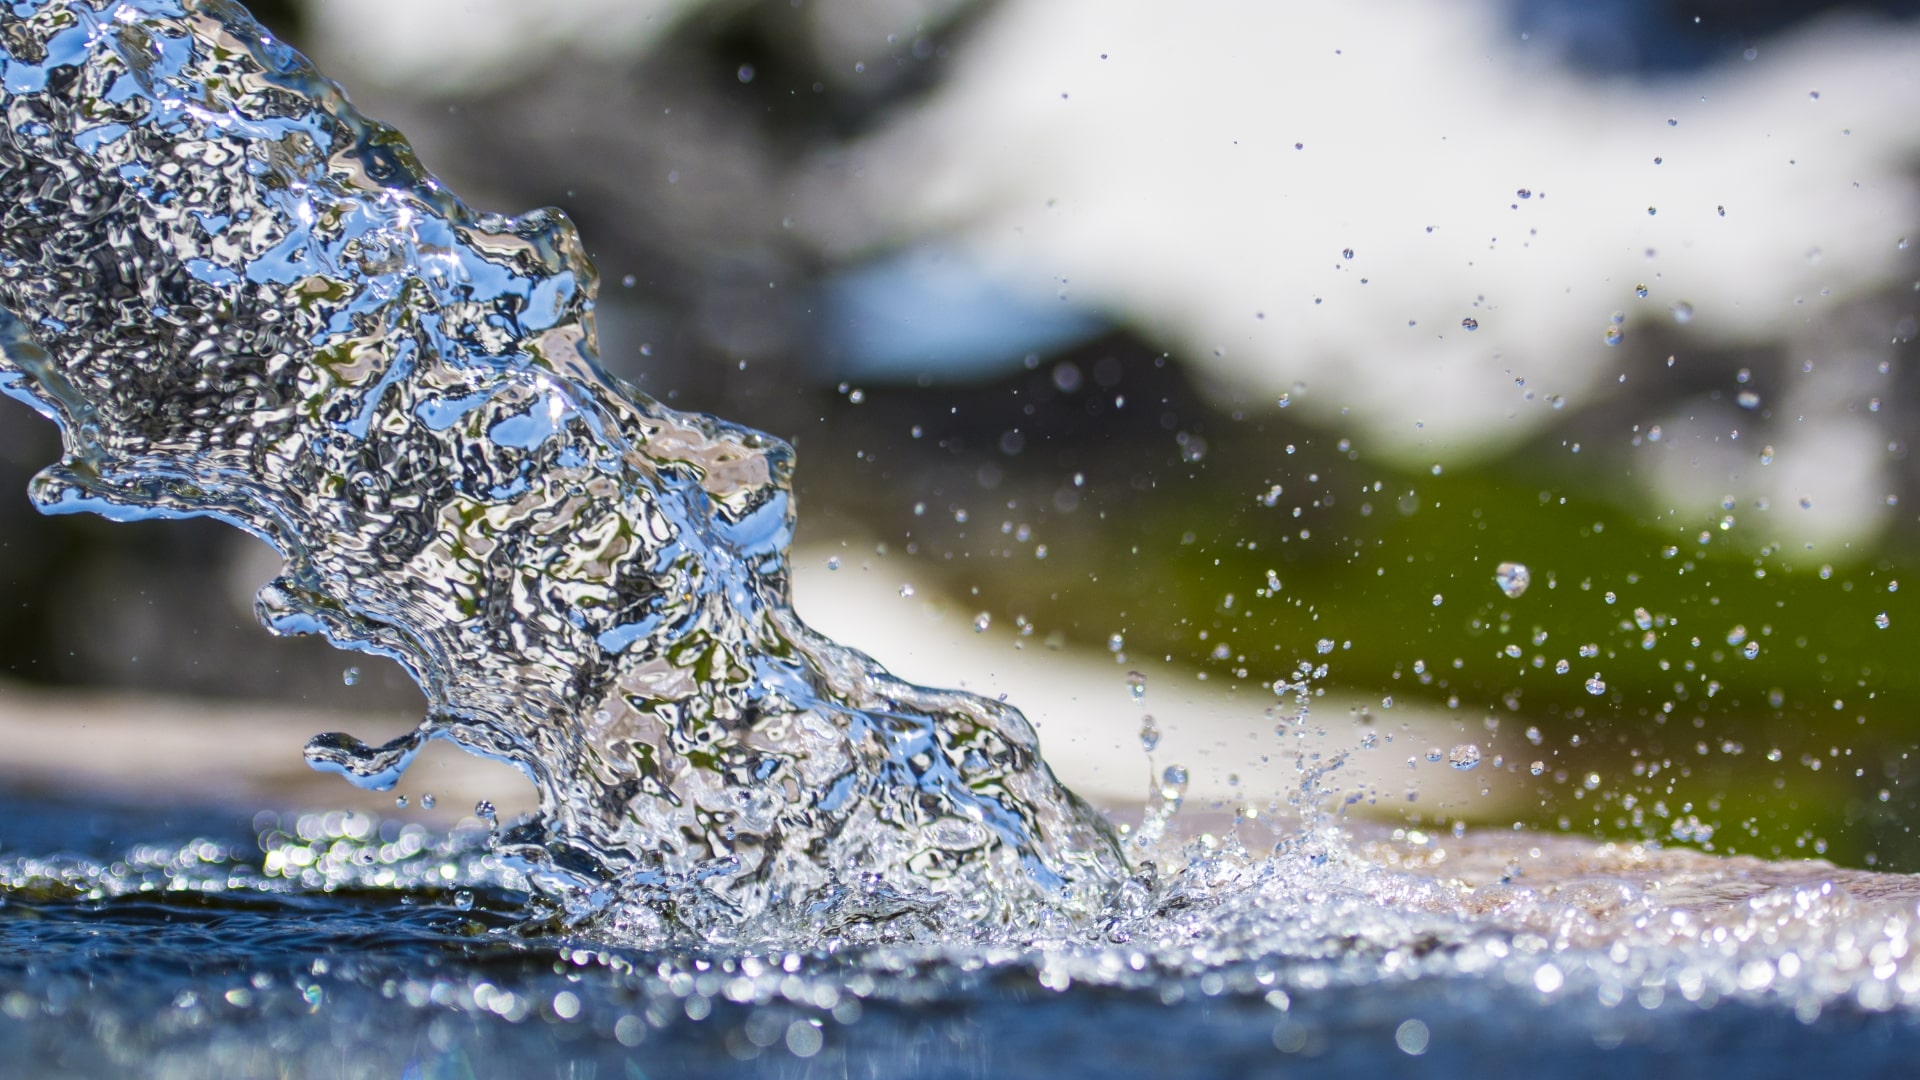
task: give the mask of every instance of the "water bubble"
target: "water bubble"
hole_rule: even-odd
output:
[[[1331,639],[1319,639],[1316,643],[1316,652],[1321,655],[1325,655],[1331,653],[1334,649],[1336,643]]]
[[[1556,674],[1566,675],[1570,670],[1570,662],[1564,658],[1557,661],[1554,669]]]
[[[1462,771],[1472,770],[1480,764],[1481,758],[1481,752],[1477,744],[1459,744],[1450,750],[1447,757],[1448,763],[1452,768]]]
[[[349,686],[353,686],[357,684],[360,679],[361,673],[360,669],[356,666],[348,666],[342,673],[342,680],[344,685]]]
[[[1759,655],[1760,649],[1760,644],[1756,641],[1748,641],[1742,650],[1742,655],[1747,659],[1754,659]]]
[[[1651,628],[1654,620],[1649,611],[1643,607],[1637,607],[1634,611],[1634,623],[1640,630],[1647,630]]]
[[[1890,618],[1889,614],[1885,612],[1881,612],[1874,617],[1874,624],[1881,629],[1885,629],[1889,627],[1890,623]]]
[[[991,624],[991,614],[987,612],[980,612],[974,618],[972,622],[973,629],[977,633],[983,633],[987,631]]]
[[[1142,720],[1138,734],[1139,741],[1144,751],[1151,753],[1155,750],[1161,738],[1161,732],[1152,716],[1147,714]]]
[[[1400,1024],[1395,1031],[1395,1044],[1403,1052],[1410,1056],[1420,1056],[1426,1052],[1430,1043],[1430,1031],[1425,1023],[1417,1019],[1409,1019]]]
[[[1600,696],[1606,694],[1607,686],[1598,672],[1585,682],[1585,687],[1589,693],[1595,696]]]
[[[1129,671],[1126,678],[1130,695],[1134,702],[1139,703],[1143,701],[1146,690],[1146,676],[1138,671]]]
[[[1500,591],[1510,598],[1517,598],[1524,594],[1530,585],[1530,571],[1525,564],[1510,561],[1501,563],[1497,566],[1494,580]]]
[[[1535,760],[1530,764],[1529,769],[1530,774],[1534,776],[1541,776],[1545,771],[1545,765],[1543,761]]]
[[[1444,598],[1442,594],[1437,593],[1433,595],[1431,602],[1433,607],[1442,606]]]
[[[1460,324],[1463,329],[1470,332],[1478,329],[1479,325],[1478,320],[1470,316],[1462,319]]]
[[[1426,760],[1430,763],[1437,763],[1443,760],[1444,754],[1443,750],[1438,747],[1433,747],[1428,749],[1425,755]]]

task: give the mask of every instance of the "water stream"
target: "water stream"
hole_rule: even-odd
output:
[[[1695,1053],[1716,1067],[1770,1062],[1843,1034],[1860,1063],[1888,1061],[1917,1041],[1907,1011],[1920,1002],[1920,891],[1907,878],[1522,834],[1433,835],[1347,823],[1336,772],[1305,755],[1292,818],[1185,821],[1175,773],[1127,837],[1055,781],[1017,710],[976,695],[911,686],[805,627],[789,606],[792,451],[773,437],[663,406],[606,374],[595,361],[595,274],[569,221],[553,210],[512,218],[473,212],[421,170],[398,133],[359,116],[336,88],[234,6],[217,0],[33,0],[0,12],[0,387],[60,424],[65,452],[31,486],[39,509],[130,518],[216,516],[272,544],[286,564],[257,602],[265,625],[397,660],[422,686],[430,707],[414,732],[382,746],[335,732],[312,739],[307,760],[367,787],[390,788],[429,739],[513,763],[537,786],[536,814],[448,835],[355,814],[175,824],[140,838],[139,818],[102,807],[112,841],[43,829],[9,840],[0,868],[1,1042],[58,1072],[230,1070],[349,1039],[316,1074],[606,1065],[688,1072],[754,1062],[778,1072],[988,1074],[1056,1052],[1059,1073],[1144,1066],[1113,1039],[1145,1023],[1184,1032],[1154,1051],[1194,1074],[1248,1075],[1306,1055],[1330,1069],[1419,1060],[1468,1069],[1525,1039],[1575,1065],[1620,1053]],[[1297,737],[1313,738],[1306,668],[1276,688]]]

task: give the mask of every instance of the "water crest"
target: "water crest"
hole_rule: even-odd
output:
[[[575,917],[610,910],[634,938],[778,936],[784,919],[822,920],[879,937],[943,926],[1023,927],[1098,913],[1126,871],[1108,826],[1054,780],[1019,712],[975,695],[915,688],[806,628],[789,607],[790,448],[758,432],[666,408],[606,374],[595,361],[594,272],[569,221],[553,210],[513,218],[473,212],[424,173],[398,133],[358,116],[339,91],[237,8],[219,0],[46,1],[0,13],[5,118],[0,152],[0,386],[61,424],[65,456],[34,479],[31,497],[44,512],[92,511],[116,518],[214,516],[254,533],[284,555],[286,569],[258,596],[265,624],[398,660],[424,688],[430,710],[410,735],[379,747],[336,733],[312,740],[308,760],[371,787],[390,787],[425,741],[438,738],[518,765],[538,786],[540,812],[496,842]]]

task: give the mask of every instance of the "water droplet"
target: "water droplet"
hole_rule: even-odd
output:
[[[1321,655],[1325,655],[1331,653],[1334,649],[1336,643],[1331,639],[1319,639],[1316,643],[1316,652]]]
[[[409,804],[408,796],[402,794],[395,797],[395,806],[402,809],[406,808]]]
[[[1603,339],[1605,344],[1609,346],[1618,346],[1624,339],[1624,332],[1619,326],[1609,326],[1605,332]]]
[[[904,598],[909,598],[915,596],[915,587],[910,583],[904,583],[899,587],[898,594]]]
[[[1138,735],[1139,741],[1144,751],[1151,753],[1156,749],[1161,737],[1161,732],[1152,716],[1147,714],[1142,720]]]
[[[1726,638],[1727,645],[1739,645],[1747,639],[1747,631],[1743,625],[1736,625],[1729,632]]]
[[[1281,409],[1285,409],[1289,407],[1291,403],[1291,395],[1288,393],[1282,393],[1276,401],[1277,407]]]
[[[349,686],[353,686],[357,684],[361,675],[360,669],[356,666],[349,666],[342,672],[342,680],[344,685]]]
[[[974,617],[972,624],[973,628],[976,633],[983,633],[988,630],[991,624],[991,615],[987,612],[981,612]]]
[[[1541,761],[1537,760],[1532,762],[1528,769],[1532,776],[1541,776],[1545,771],[1545,764]]]
[[[1737,394],[1736,401],[1740,408],[1751,410],[1757,409],[1762,401],[1759,394],[1750,390],[1742,390]]]
[[[1463,329],[1470,332],[1478,329],[1479,325],[1478,320],[1472,317],[1462,318],[1461,325]]]
[[[1477,744],[1459,744],[1450,750],[1447,757],[1448,763],[1452,768],[1462,771],[1472,770],[1480,764],[1481,758],[1481,752]]]
[[[1167,767],[1162,773],[1162,796],[1169,801],[1176,801],[1184,795],[1189,781],[1188,771],[1184,766],[1176,764]]]
[[[1653,624],[1653,616],[1643,607],[1637,607],[1634,611],[1634,623],[1640,630],[1649,630]]]
[[[1124,636],[1119,633],[1112,633],[1108,639],[1107,646],[1110,652],[1115,653],[1121,652],[1124,647]]]
[[[826,561],[826,568],[830,571],[837,571],[842,563],[838,556],[830,556]]]
[[[1694,316],[1694,308],[1689,302],[1680,301],[1670,305],[1670,312],[1676,323],[1684,325],[1691,322]]]
[[[1747,659],[1755,659],[1759,655],[1760,649],[1760,644],[1756,641],[1748,641],[1742,650],[1742,655]]]
[[[865,399],[864,390],[855,388],[848,393],[848,401],[855,405],[863,403]]]
[[[436,797],[431,793],[426,793],[421,796],[421,806],[427,809],[433,809],[436,804]]]
[[[496,820],[497,813],[495,806],[488,800],[482,799],[475,804],[474,815],[490,823]]]
[[[1443,760],[1444,753],[1439,747],[1432,747],[1426,752],[1425,757],[1429,763],[1437,763]]]
[[[1564,675],[1570,671],[1570,662],[1564,658],[1557,661],[1554,669],[1556,674]]]
[[[1353,259],[1355,254],[1354,250],[1351,247],[1343,249],[1342,254],[1343,258],[1349,260]]]
[[[1143,701],[1146,690],[1146,678],[1144,674],[1138,671],[1130,671],[1127,675],[1127,682],[1130,696],[1134,702],[1139,703]]]
[[[1649,287],[1643,283],[1635,286],[1634,291],[1637,297],[1644,299],[1649,295]]]
[[[736,74],[738,81],[744,84],[752,82],[755,76],[755,68],[750,64],[743,64],[738,67]]]
[[[1533,196],[1531,190],[1523,187],[1516,190],[1516,196],[1523,200],[1529,199]]]
[[[1881,612],[1874,617],[1874,624],[1881,629],[1885,629],[1889,627],[1890,623],[1890,618],[1887,612]]]
[[[1589,693],[1595,696],[1600,696],[1606,694],[1607,686],[1598,672],[1585,682],[1585,687]]]
[[[1436,593],[1432,598],[1431,605],[1437,607],[1442,605],[1444,599],[1442,594]]]

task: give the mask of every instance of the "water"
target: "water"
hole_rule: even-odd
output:
[[[334,87],[225,3],[40,1],[0,13],[0,386],[61,425],[65,453],[31,487],[40,509],[127,518],[213,515],[273,544],[286,568],[259,596],[266,625],[397,660],[421,683],[430,707],[415,732],[382,747],[323,733],[307,760],[365,786],[389,789],[429,739],[512,762],[536,784],[539,811],[516,823],[481,817],[448,835],[354,814],[236,821],[37,802],[15,807],[0,873],[1,1045],[45,1074],[260,1072],[271,1061],[316,1075],[699,1075],[735,1068],[778,1075],[1258,1073],[1283,1067],[1618,1070],[1651,1060],[1740,1073],[1800,1060],[1882,1068],[1920,1046],[1920,888],[1900,877],[1499,832],[1434,835],[1346,823],[1337,754],[1323,754],[1309,709],[1314,667],[1274,688],[1300,777],[1279,815],[1252,802],[1216,819],[1182,814],[1187,768],[1160,761],[1146,809],[1125,833],[1056,783],[1018,711],[975,695],[910,686],[802,625],[789,607],[790,449],[771,437],[651,402],[595,363],[593,270],[562,215],[477,215],[419,170],[401,137],[358,116]],[[1510,596],[1527,587],[1517,563],[1496,580]],[[1471,770],[1481,750],[1463,743],[1448,760]]]
[[[1018,712],[978,696],[913,688],[804,627],[789,607],[790,449],[768,436],[662,407],[607,377],[594,362],[594,273],[569,222],[553,211],[512,218],[475,214],[421,173],[398,135],[362,119],[299,58],[221,6],[47,4],[7,19],[9,132],[0,207],[0,335],[10,362],[3,387],[61,423],[66,456],[34,479],[31,498],[46,512],[96,511],[115,518],[214,515],[262,537],[287,563],[257,602],[267,626],[398,659],[423,687],[430,709],[415,732],[381,747],[331,733],[309,743],[308,761],[370,787],[389,788],[430,738],[513,762],[535,782],[541,810],[498,842],[572,918],[598,917],[635,941],[781,938],[798,920],[825,920],[888,937],[891,924],[1034,926],[1093,917],[1126,873],[1107,825],[1053,780]]]

